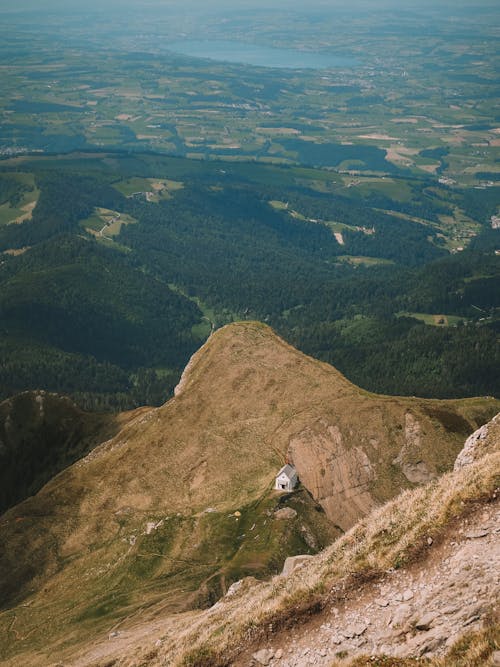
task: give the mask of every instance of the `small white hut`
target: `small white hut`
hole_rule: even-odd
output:
[[[294,466],[290,464],[287,464],[281,468],[276,477],[275,482],[275,489],[281,491],[292,491],[298,482],[298,478],[296,470]]]

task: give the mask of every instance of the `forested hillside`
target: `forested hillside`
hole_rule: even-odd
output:
[[[422,179],[396,177],[390,184],[368,177],[356,194],[336,173],[310,169],[244,164],[207,163],[149,155],[95,154],[85,158],[68,156],[2,162],[0,183],[5,218],[26,194],[28,179],[38,194],[31,218],[0,224],[0,356],[0,398],[25,389],[40,388],[68,393],[84,407],[102,409],[131,407],[145,403],[159,404],[167,398],[187,360],[213,328],[237,318],[265,320],[298,348],[334,365],[364,388],[383,393],[446,397],[499,394],[500,360],[498,338],[500,305],[498,231],[490,228],[489,217],[495,213],[495,187],[482,197],[468,191],[438,187]],[[469,219],[465,250],[449,254],[461,231],[447,222],[452,214]]]

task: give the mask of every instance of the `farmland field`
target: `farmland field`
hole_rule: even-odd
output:
[[[472,12],[460,7],[427,7],[394,21],[391,6],[356,16],[335,7],[303,11],[294,5],[286,17],[271,8],[250,13],[213,9],[208,22],[204,13],[191,12],[187,26],[185,12],[170,7],[152,14],[124,6],[123,21],[103,37],[105,27],[90,35],[76,14],[40,15],[35,27],[14,11],[3,15],[4,37],[0,46],[2,95],[0,99],[0,153],[11,155],[29,151],[56,152],[97,147],[155,151],[204,159],[250,159],[321,166],[373,177],[372,186],[387,194],[391,187],[379,181],[384,176],[433,177],[448,185],[488,187],[499,180],[498,60],[494,9],[486,1]],[[261,65],[248,64],[248,52],[260,57]],[[52,56],[54,45],[59,49],[57,62]],[[223,40],[231,33],[231,49]],[[178,53],[187,44],[190,55]]]
[[[31,214],[37,203],[39,192],[37,188],[32,174],[25,174],[19,173],[0,181],[0,193],[4,192],[0,197],[0,225],[14,223],[19,224],[31,217]]]

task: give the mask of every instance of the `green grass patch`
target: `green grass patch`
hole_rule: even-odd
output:
[[[340,262],[344,262],[355,265],[363,265],[367,266],[382,265],[389,265],[395,263],[391,260],[381,258],[362,256],[342,255],[337,258]]]
[[[120,232],[123,225],[134,224],[138,222],[135,218],[127,214],[121,214],[119,219],[114,221],[106,227],[104,234],[111,237],[118,236]]]
[[[90,605],[81,613],[77,619],[79,621],[84,621],[100,619],[111,615],[119,609],[126,606],[128,598],[125,593],[111,593],[99,599],[94,603]]]
[[[356,230],[356,228],[347,224],[336,221],[327,221],[318,219],[308,218],[301,213],[288,207],[288,203],[278,200],[269,200],[269,205],[275,210],[288,212],[290,216],[298,220],[310,222],[314,224],[323,224],[329,227],[334,232],[341,232],[346,229],[351,231]]]
[[[453,315],[423,313],[400,311],[402,312],[397,313],[397,317],[409,317],[423,322],[428,325],[442,327],[453,326],[465,320],[461,317]]]
[[[80,222],[81,226],[95,235],[102,238],[108,238],[118,236],[123,225],[133,224],[138,223],[136,219],[129,215],[108,209],[96,207],[92,215]]]
[[[137,177],[133,177],[113,184],[113,187],[126,197],[130,196],[135,193],[140,192],[145,192],[150,190],[150,179]]]
[[[210,335],[212,328],[211,323],[208,319],[204,318],[200,323],[194,325],[191,329],[191,333],[196,339],[201,341],[206,339]]]
[[[148,201],[157,202],[171,197],[171,193],[178,191],[184,187],[184,182],[168,179],[132,177],[113,184],[113,187],[126,197],[142,193],[147,194]]]
[[[194,327],[198,334],[208,330],[208,335],[213,328],[217,328],[226,324],[240,319],[238,313],[225,309],[218,310],[208,305],[198,297],[191,295],[179,285],[169,283],[168,286],[172,291],[183,296],[196,304],[201,311],[204,317],[204,322],[197,323]]]
[[[14,223],[21,223],[26,220],[30,219],[39,197],[40,193],[36,186],[34,174],[28,173],[21,173],[17,174],[0,174],[0,225]]]
[[[285,202],[277,200],[273,200],[269,201],[270,206],[276,210],[288,210],[288,204]]]
[[[91,231],[99,232],[103,227],[105,223],[100,216],[96,212],[86,219],[81,221],[81,226],[88,230],[93,230]]]
[[[409,183],[400,179],[396,180],[388,177],[360,177],[355,179],[351,178],[344,178],[346,185],[346,194],[355,198],[359,196],[366,197],[375,194],[380,194],[400,202],[407,202],[411,201],[413,195],[411,187]]]

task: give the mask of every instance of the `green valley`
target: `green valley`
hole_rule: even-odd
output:
[[[439,218],[447,208],[444,190],[415,178],[400,179],[403,197],[390,199],[386,181],[368,180],[356,198],[338,175],[322,170],[200,161],[151,155],[104,153],[17,158],[1,162],[0,181],[16,196],[31,178],[39,197],[31,216],[25,222],[0,226],[0,247],[4,252],[0,269],[1,355],[0,385],[2,398],[22,390],[38,388],[71,394],[82,406],[101,409],[133,407],[166,400],[188,358],[213,328],[236,319],[258,319],[268,322],[295,345],[318,358],[329,361],[367,389],[390,393],[447,397],[498,393],[499,257],[495,255],[497,233],[487,222],[495,200],[471,199],[470,191],[454,189],[449,195],[455,206],[474,215],[478,232],[463,252],[450,254],[443,240],[449,232]],[[448,327],[429,326],[445,312]],[[400,216],[404,210],[419,214],[420,223]],[[21,167],[24,179],[15,178]],[[428,313],[427,319],[411,313]]]

